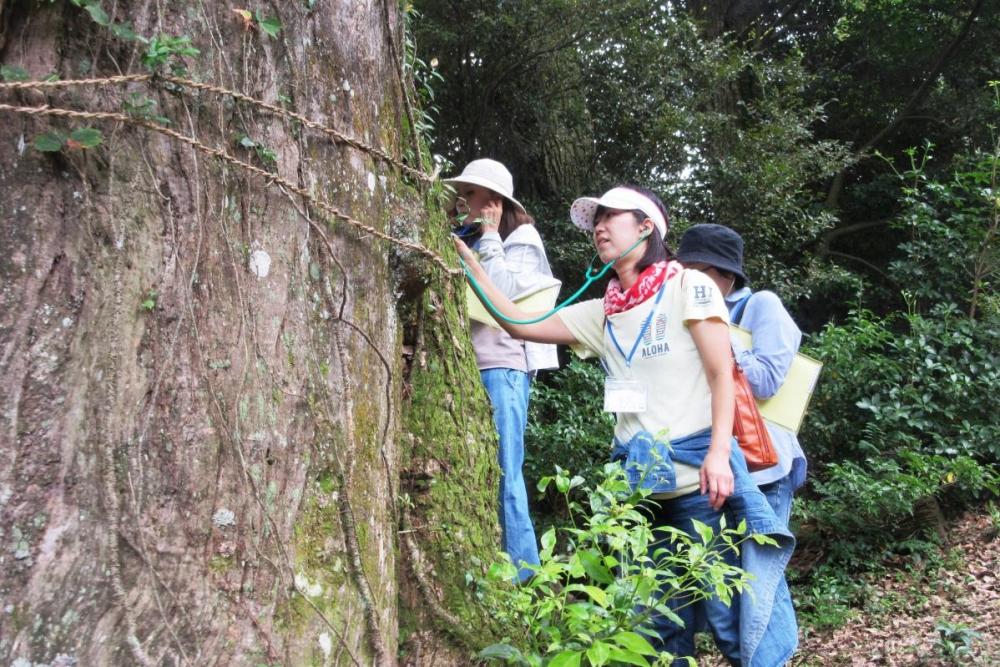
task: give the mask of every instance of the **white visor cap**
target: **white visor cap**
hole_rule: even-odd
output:
[[[617,187],[605,193],[600,198],[582,197],[575,200],[570,209],[570,216],[573,223],[580,228],[586,231],[592,231],[594,227],[594,219],[597,208],[601,206],[611,209],[628,211],[633,210],[640,210],[654,223],[662,238],[666,239],[667,227],[666,220],[659,208],[651,199],[629,188]]]

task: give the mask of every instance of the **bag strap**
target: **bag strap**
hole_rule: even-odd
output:
[[[736,303],[730,315],[730,319],[734,324],[739,325],[741,322],[743,314],[747,305],[753,294],[751,293]]]

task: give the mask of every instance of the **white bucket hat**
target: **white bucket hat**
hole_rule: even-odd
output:
[[[526,213],[524,206],[513,197],[513,181],[511,173],[503,164],[495,160],[485,158],[475,160],[467,164],[459,176],[443,179],[444,183],[465,183],[480,186],[498,194],[511,201],[517,208]]]
[[[594,227],[594,219],[596,211],[599,206],[617,210],[640,210],[654,223],[662,238],[666,239],[667,227],[666,220],[659,207],[649,198],[632,189],[623,187],[616,187],[606,192],[600,198],[582,197],[575,200],[570,209],[570,216],[573,223],[580,228],[586,231],[592,231]]]

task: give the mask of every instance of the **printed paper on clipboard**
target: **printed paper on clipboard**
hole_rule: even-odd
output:
[[[798,352],[793,360],[784,382],[775,395],[767,399],[757,399],[757,404],[762,416],[767,420],[781,427],[798,433],[822,367],[822,363],[817,360]],[[730,328],[735,338],[747,349],[752,349],[752,340],[750,331],[731,324]]]
[[[553,278],[537,287],[518,295],[513,300],[525,313],[542,313],[551,310],[556,304],[561,286],[561,282]],[[480,301],[471,287],[467,283],[466,288],[466,298],[469,315],[472,320],[486,324],[495,328],[501,328],[499,324]]]

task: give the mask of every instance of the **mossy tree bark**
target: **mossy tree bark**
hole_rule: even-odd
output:
[[[31,144],[43,131],[79,129],[84,122],[6,113],[0,126],[0,457],[0,661],[18,665],[393,664],[467,663],[468,650],[489,629],[464,591],[463,572],[496,549],[494,437],[456,296],[459,284],[424,259],[329,219],[306,199],[147,129],[95,121],[105,140],[95,148],[40,153]],[[250,18],[221,3],[105,2],[111,24],[129,21],[139,35],[188,35],[201,54],[187,59],[188,76],[284,106],[398,156],[411,145],[397,59],[401,42],[396,7],[373,2],[320,2],[249,5]],[[134,109],[148,97],[174,129],[280,175],[380,231],[445,250],[446,239],[433,192],[405,179],[397,167],[232,98],[154,83],[0,93],[6,104],[120,112],[131,94]],[[71,3],[0,2],[0,62],[37,80],[53,73],[67,80],[142,72],[142,44],[123,40]],[[283,26],[275,38],[265,34],[259,21],[273,17]]]

